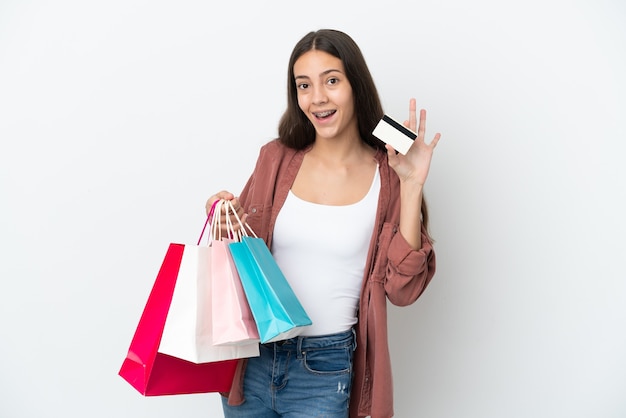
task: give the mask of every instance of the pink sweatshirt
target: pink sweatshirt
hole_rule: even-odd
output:
[[[388,418],[393,416],[393,394],[391,364],[388,346],[386,299],[398,306],[405,306],[414,302],[423,292],[435,273],[435,255],[430,239],[422,226],[422,249],[413,250],[398,231],[400,212],[400,185],[398,177],[388,165],[386,152],[380,150],[374,155],[379,165],[381,183],[375,227],[369,248],[359,305],[358,322],[356,327],[357,347],[354,358],[354,378],[351,394],[350,417]],[[239,197],[248,217],[248,225],[271,247],[274,225],[307,151],[298,151],[288,148],[275,139],[262,147],[254,171]],[[229,396],[229,404],[236,405],[243,402],[243,379],[246,361],[241,359]]]

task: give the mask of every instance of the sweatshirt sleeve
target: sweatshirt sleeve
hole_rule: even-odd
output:
[[[395,227],[387,251],[387,267],[385,283],[385,288],[388,298],[393,305],[404,306],[409,305],[416,301],[430,282],[435,273],[436,265],[435,253],[430,239],[422,225],[422,247],[417,250],[413,249]]]

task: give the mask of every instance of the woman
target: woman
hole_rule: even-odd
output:
[[[359,417],[385,418],[393,416],[391,369],[387,339],[386,298],[396,305],[409,305],[420,296],[435,273],[435,257],[427,229],[427,215],[423,192],[433,151],[440,137],[437,133],[429,144],[425,142],[425,111],[421,109],[418,126],[415,99],[410,99],[409,118],[404,124],[419,135],[406,155],[399,154],[371,134],[383,114],[377,91],[360,49],[348,35],[334,30],[321,30],[306,34],[294,47],[288,66],[288,106],[279,124],[279,137],[262,147],[253,173],[238,198],[224,190],[206,200],[207,213],[217,199],[231,200],[240,216],[267,243],[275,258],[313,322],[298,338],[262,345],[260,357],[241,360],[230,392],[223,397],[224,417]]]

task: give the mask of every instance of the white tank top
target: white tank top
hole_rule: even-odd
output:
[[[357,203],[340,206],[322,205],[305,201],[290,192],[277,218],[273,235],[272,254],[312,321],[312,325],[303,329],[302,335],[325,335],[349,330],[357,321],[357,311],[366,260],[374,226],[380,187],[380,177],[377,169],[371,186],[366,196]]]

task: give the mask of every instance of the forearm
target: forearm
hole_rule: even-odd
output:
[[[400,193],[401,204],[400,207],[400,220],[399,231],[411,247],[416,250],[421,248],[422,244],[421,235],[421,230],[422,216],[421,209],[423,194],[423,185],[410,182],[410,181],[401,182]]]

